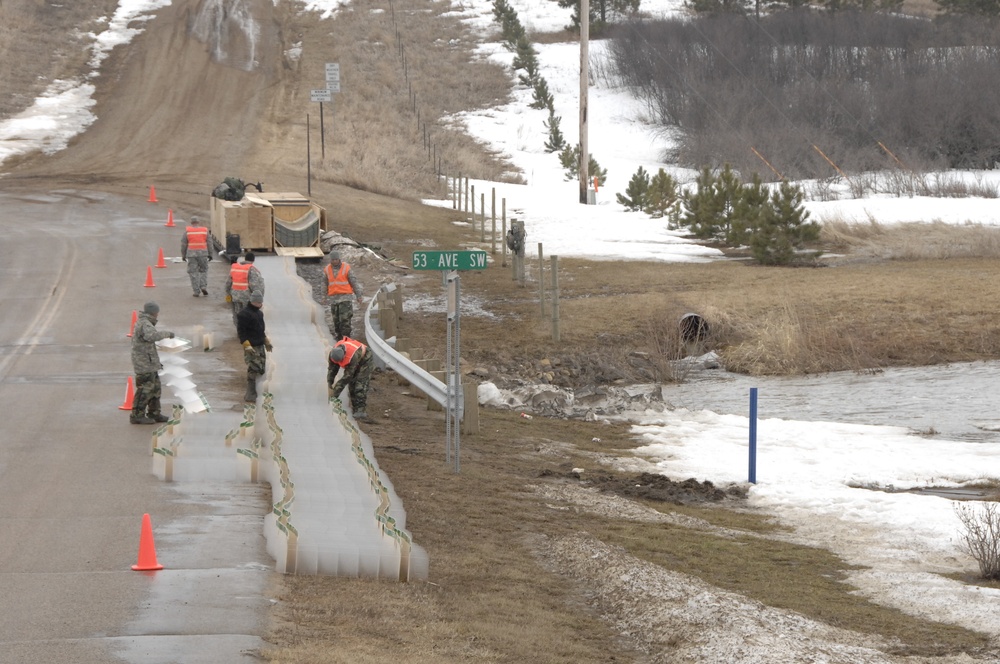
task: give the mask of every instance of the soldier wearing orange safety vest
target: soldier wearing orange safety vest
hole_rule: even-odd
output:
[[[256,290],[263,295],[265,291],[264,278],[254,264],[255,260],[255,253],[248,251],[243,258],[243,262],[236,262],[231,265],[230,274],[225,284],[226,296],[226,301],[232,304],[234,326],[236,322],[236,317],[239,311],[244,308],[249,301],[250,294]]]
[[[329,354],[327,382],[331,389],[333,397],[338,399],[345,387],[349,387],[349,395],[355,420],[367,419],[366,407],[367,397],[373,366],[373,353],[364,343],[353,339],[345,338],[337,342]],[[344,370],[339,380],[334,381],[340,369]]]
[[[192,216],[190,220],[190,224],[185,230],[181,243],[181,258],[189,264],[187,269],[190,279],[194,297],[208,296],[207,284],[208,264],[212,257],[209,247],[211,240],[209,229],[201,224],[200,217]]]
[[[334,250],[329,253],[329,261],[324,268],[324,275],[327,287],[326,292],[331,311],[333,323],[333,334],[336,341],[352,336],[353,302],[355,298],[360,306],[363,302],[363,295],[361,286],[353,273],[349,264],[342,262],[338,251]]]

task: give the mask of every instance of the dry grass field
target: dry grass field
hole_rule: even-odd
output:
[[[374,381],[366,430],[408,513],[408,529],[430,555],[430,580],[406,584],[342,578],[274,576],[270,661],[288,664],[396,662],[667,662],[691,638],[690,629],[625,628],[626,617],[642,609],[632,597],[600,594],[597,579],[573,571],[562,549],[583,538],[604,542],[633,561],[687,574],[720,588],[851,631],[856,642],[877,646],[898,662],[967,662],[966,652],[988,661],[986,637],[950,625],[917,619],[869,602],[840,580],[846,564],[823,550],[799,547],[768,537],[776,527],[763,515],[745,511],[738,496],[680,504],[641,496],[616,501],[614,488],[642,486],[642,479],[621,473],[602,492],[577,477],[612,476],[607,462],[636,446],[627,426],[536,417],[529,421],[512,412],[483,410],[480,433],[463,438],[462,472],[456,475],[444,460],[444,419],[386,373]],[[23,159],[5,181],[15,187],[88,186],[140,197],[154,175],[160,195],[176,202],[179,214],[204,213],[207,191],[227,174],[263,181],[272,189],[303,190],[307,171],[304,151],[309,90],[321,82],[324,62],[340,62],[345,89],[327,118],[327,158],[313,170],[312,193],[330,211],[333,228],[406,264],[414,246],[460,247],[473,240],[449,210],[424,207],[414,201],[441,189],[418,126],[417,110],[448,173],[495,179],[518,177],[503,160],[439,119],[444,114],[505,99],[510,86],[502,70],[473,56],[474,39],[442,3],[407,0],[349,5],[331,22],[262,0],[276,42],[261,54],[267,76],[226,72],[237,81],[218,99],[191,85],[172,122],[146,123],[140,131],[121,131],[111,107],[125,93],[152,116],[174,92],[129,87],[183,76],[201,52],[173,53],[198,0],[175,0],[167,15],[178,31],[173,40],[152,30],[114,59],[99,91],[98,117],[107,117],[62,156]],[[528,283],[521,287],[501,266],[463,276],[463,295],[480,299],[495,318],[463,318],[462,349],[468,367],[485,367],[490,373],[571,385],[674,379],[667,362],[681,354],[675,326],[681,313],[698,312],[714,329],[708,344],[731,370],[760,374],[818,372],[997,358],[1000,354],[1000,267],[997,230],[925,224],[893,229],[875,224],[857,227],[832,225],[824,232],[825,267],[770,269],[738,258],[702,265],[560,260],[561,340],[556,344],[537,304],[537,267],[528,260]],[[38,2],[3,0],[0,9],[0,54],[17,54],[24,66],[0,68],[0,89],[18,89],[24,97],[0,99],[9,113],[37,92],[36,76],[55,76],[67,62],[32,56],[21,37],[39,25]],[[429,353],[443,356],[444,316],[415,312],[404,317],[405,334]],[[406,295],[438,294],[440,278],[389,267],[363,269],[369,290],[379,281],[404,280]],[[231,149],[205,150],[206,132],[224,130],[194,121],[246,112]],[[114,0],[63,3],[91,19],[109,14]],[[589,488],[585,494],[609,509],[582,507],[576,490]],[[236,89],[252,90],[251,101],[233,97]],[[301,57],[286,55],[301,44]]]

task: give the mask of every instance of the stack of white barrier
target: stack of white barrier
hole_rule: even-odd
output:
[[[333,342],[325,322],[324,310],[312,299],[310,286],[297,275],[293,257],[262,256],[254,263],[264,277],[266,288],[263,308],[268,336],[273,343],[254,419],[254,437],[261,441],[258,451],[261,477],[271,484],[274,508],[265,525],[269,553],[277,560],[277,570],[290,573],[377,577],[405,580],[426,578],[429,570],[425,550],[413,544],[405,528],[405,512],[389,481],[377,468],[371,443],[347,412],[331,405],[326,380],[328,354]]]

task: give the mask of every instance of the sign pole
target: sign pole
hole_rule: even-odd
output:
[[[320,114],[320,124],[321,146],[321,160],[325,160],[325,135],[324,124],[323,101],[319,102]]]
[[[443,283],[447,290],[447,331],[445,368],[446,404],[446,463],[454,464],[454,473],[460,473],[460,434],[463,417],[466,413],[464,387],[461,382],[460,319],[460,270],[485,270],[488,266],[486,250],[472,250],[468,251],[413,251],[412,266],[414,270],[436,270],[441,272]]]
[[[307,113],[307,194],[311,199],[311,149],[310,126],[310,117]]]

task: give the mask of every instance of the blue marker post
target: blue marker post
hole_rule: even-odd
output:
[[[757,412],[758,388],[750,388],[750,395],[749,432],[749,471],[748,482],[756,484],[756,458],[757,436]]]

